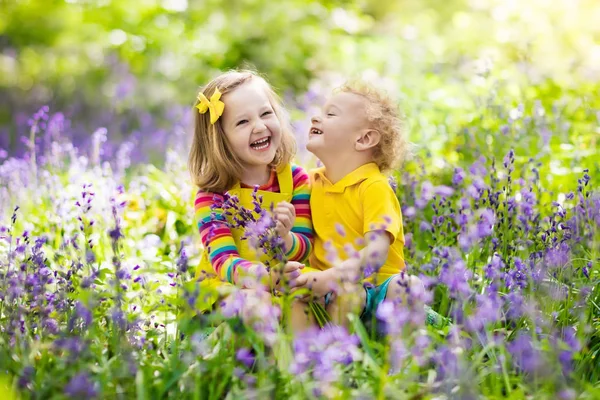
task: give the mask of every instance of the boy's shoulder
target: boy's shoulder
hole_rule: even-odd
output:
[[[363,194],[368,194],[372,192],[390,191],[394,192],[389,182],[389,178],[384,174],[380,172],[379,173],[373,174],[367,177],[359,183],[359,191]]]
[[[340,182],[344,182],[344,186],[364,185],[369,186],[372,184],[379,182],[389,182],[389,178],[378,169],[380,168],[373,163],[369,163],[360,167],[346,175]],[[326,169],[323,165],[322,167],[314,168],[308,171],[311,181],[320,176],[324,178]]]

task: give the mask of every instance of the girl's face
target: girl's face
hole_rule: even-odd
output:
[[[222,121],[222,127],[234,153],[239,157],[246,168],[260,166],[266,166],[274,160],[276,152],[281,142],[281,126],[268,97],[262,82],[255,79],[243,84],[234,90],[224,95],[222,99],[225,105]]]

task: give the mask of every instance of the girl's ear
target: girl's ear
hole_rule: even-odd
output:
[[[379,143],[381,139],[381,135],[379,131],[372,129],[368,129],[363,132],[357,139],[355,143],[355,149],[358,151],[362,151],[370,149],[376,147]]]

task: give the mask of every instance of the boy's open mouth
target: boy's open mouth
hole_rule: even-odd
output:
[[[310,130],[310,134],[313,135],[311,134],[317,135],[321,135],[323,133],[320,129],[312,127]]]
[[[255,150],[264,150],[268,148],[270,146],[271,142],[271,138],[269,137],[264,137],[266,138],[262,138],[255,141],[250,144],[250,147]]]

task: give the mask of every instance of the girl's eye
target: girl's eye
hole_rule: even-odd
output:
[[[335,114],[330,112],[331,113],[327,113],[327,116],[335,116]]]
[[[263,117],[269,115],[273,114],[273,112],[269,110],[270,111],[265,111],[262,115]]]
[[[239,121],[236,125],[237,126],[239,126],[248,122],[247,120],[243,120]]]

